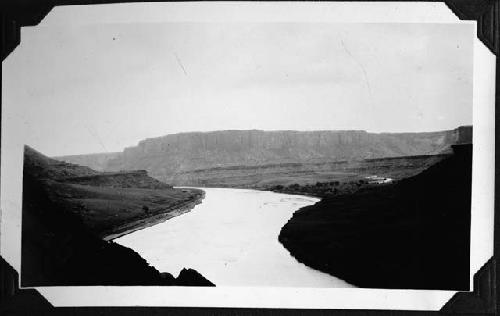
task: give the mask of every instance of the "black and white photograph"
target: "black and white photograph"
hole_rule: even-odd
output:
[[[105,22],[67,23],[78,11],[48,15],[47,22],[23,31],[21,44],[2,62],[2,176],[7,165],[17,166],[20,205],[2,196],[2,204],[18,208],[20,286],[25,288],[114,287],[233,289],[347,289],[473,291],[471,281],[479,259],[475,259],[478,230],[488,235],[483,218],[475,221],[473,192],[479,192],[474,141],[478,138],[474,105],[476,25],[472,23],[392,23],[373,22],[186,20],[160,22]],[[9,146],[9,140],[16,138],[16,145]]]

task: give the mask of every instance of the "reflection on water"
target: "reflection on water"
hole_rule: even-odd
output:
[[[133,249],[161,272],[168,272],[176,276],[183,267],[193,268],[218,286],[242,286],[349,287],[344,281],[310,268],[296,261],[278,241],[278,236],[281,228],[297,209],[315,203],[319,199],[251,190],[207,188],[205,199],[190,212],[171,219],[165,222],[127,235],[115,240],[116,242]]]

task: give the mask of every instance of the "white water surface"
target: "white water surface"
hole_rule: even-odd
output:
[[[319,199],[311,197],[282,194],[272,192],[241,189],[213,188],[203,188],[205,195],[203,201],[189,212],[148,228],[137,231],[114,240],[119,244],[133,249],[153,266],[161,272],[168,272],[176,276],[182,268],[193,268],[218,286],[251,286],[294,287],[352,287],[344,281],[308,267],[294,259],[278,240],[279,232],[283,226],[299,208],[316,203]]]

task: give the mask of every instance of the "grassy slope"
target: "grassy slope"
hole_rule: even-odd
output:
[[[198,190],[163,189],[163,190],[139,188],[124,188],[98,187],[86,185],[63,183],[55,181],[45,181],[46,186],[50,189],[53,201],[62,208],[69,210],[82,218],[87,227],[99,236],[103,237],[111,233],[118,227],[124,224],[162,214],[167,215],[188,204],[201,198],[202,192]]]
[[[297,211],[289,222],[283,227],[279,237],[280,242],[300,261],[311,267],[329,273],[360,287],[384,288],[439,289],[469,290],[470,199],[471,193],[471,148],[462,145],[458,153],[434,165],[420,174],[401,181],[396,184],[364,188],[355,193],[325,198],[316,204]]]
[[[23,286],[84,285],[213,285],[194,270],[183,270],[182,274],[176,279],[168,273],[161,273],[152,267],[134,251],[112,242],[103,241],[98,235],[114,225],[132,220],[137,217],[145,217],[143,205],[150,205],[149,213],[162,212],[175,207],[199,192],[168,189],[164,190],[98,187],[65,183],[63,178],[96,174],[92,169],[58,162],[48,158],[27,147],[25,151],[23,186],[22,257],[21,269]],[[122,205],[117,217],[114,213],[116,205]]]
[[[89,168],[62,162],[46,157],[32,149],[27,147],[25,157],[25,173],[33,175],[37,179],[43,182],[50,200],[60,208],[69,211],[80,218],[91,231],[97,235],[102,237],[113,232],[115,228],[128,223],[161,214],[167,215],[182,207],[202,198],[202,191],[194,189],[174,189],[170,186],[139,172],[121,173],[105,173],[97,172]]]

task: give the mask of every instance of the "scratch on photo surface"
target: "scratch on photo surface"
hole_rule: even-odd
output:
[[[105,146],[98,134],[86,125],[84,124],[85,127],[89,132],[92,136],[96,138],[101,146],[105,151],[105,152],[109,152],[108,151]]]
[[[175,52],[173,53],[177,61],[177,62],[183,71],[186,76],[187,76],[187,73],[180,59],[176,53]]]
[[[372,93],[371,88],[366,70],[362,64],[355,58],[347,48],[343,40],[341,40],[342,47],[343,47],[345,51],[350,57],[361,69],[363,73],[363,77],[368,90],[369,95],[370,97],[370,101],[372,101]],[[372,104],[371,104],[372,106],[374,105]]]

